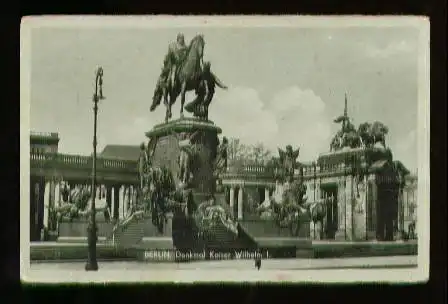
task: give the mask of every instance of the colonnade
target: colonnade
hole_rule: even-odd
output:
[[[110,219],[122,219],[127,217],[137,202],[137,186],[129,184],[123,184],[119,185],[113,184],[98,184],[96,188],[95,203],[96,209],[108,208]],[[39,191],[43,190],[43,228],[49,228],[50,223],[49,214],[50,209],[62,205],[68,201],[70,201],[70,194],[73,189],[86,187],[91,191],[91,184],[65,182],[65,185],[59,182],[52,180],[40,183]],[[62,187],[68,187],[68,197],[64,197]],[[31,184],[31,190],[35,191],[35,184]],[[91,204],[91,199],[89,199],[87,208],[90,208]],[[36,208],[36,212],[42,212],[39,208]],[[34,204],[39,204],[39,202],[35,200]]]
[[[244,216],[244,211],[245,195],[244,195],[247,191],[249,187],[255,187],[253,186],[233,185],[228,186],[229,194],[229,199],[228,203],[232,213],[232,216],[235,216],[234,212],[235,208],[235,202],[237,205],[237,212],[236,217],[238,220],[242,220]],[[270,199],[270,192],[271,191],[269,187],[264,187],[264,201],[257,202],[258,206],[259,205]]]

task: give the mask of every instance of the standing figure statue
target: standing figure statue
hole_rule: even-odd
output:
[[[294,175],[294,171],[296,168],[296,160],[299,156],[300,148],[294,151],[293,150],[291,145],[287,145],[285,151],[279,148],[278,150],[279,152],[280,161],[283,171],[282,175],[283,174],[285,178],[286,176],[287,181],[292,181]]]
[[[179,172],[178,176],[180,183],[184,185],[188,185],[193,178],[191,169],[191,165],[192,159],[195,153],[194,146],[194,141],[197,135],[200,134],[198,130],[195,133],[189,134],[185,132],[179,134],[178,140],[180,151],[179,160],[178,158],[179,166]]]
[[[208,121],[208,109],[213,98],[215,93],[215,89],[216,85],[222,89],[226,90],[228,88],[211,70],[211,63],[207,61],[203,63],[203,68],[201,82],[196,91],[197,97],[193,101],[189,103],[184,107],[187,112],[192,112],[195,117],[201,118]]]
[[[332,141],[330,145],[330,151],[336,151],[341,149],[345,147],[354,148],[358,148],[364,146],[363,138],[353,124],[352,124],[348,115],[347,99],[347,95],[345,95],[344,113],[336,118],[333,123],[337,123],[341,124],[341,129],[337,132]]]
[[[144,143],[143,142],[140,146],[140,153],[138,163],[138,168],[140,184],[140,188],[141,190],[144,188],[145,184],[145,180],[149,163],[149,161],[146,148]]]
[[[226,137],[223,137],[222,142],[219,146],[216,160],[215,165],[215,174],[218,175],[223,172],[227,169],[227,157],[228,141]]]

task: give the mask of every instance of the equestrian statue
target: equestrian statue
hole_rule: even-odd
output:
[[[172,106],[180,94],[181,100],[180,118],[183,118],[184,114],[185,95],[187,91],[195,91],[196,95],[196,99],[187,106],[186,111],[193,112],[196,117],[207,119],[208,113],[208,107],[213,97],[216,85],[224,89],[228,88],[210,71],[210,62],[203,63],[203,57],[205,42],[202,35],[198,35],[193,38],[188,46],[185,44],[184,35],[179,33],[175,42],[170,44],[163,66],[162,71],[155,88],[151,107],[149,111],[154,111],[163,100],[166,107],[165,123],[172,117]]]

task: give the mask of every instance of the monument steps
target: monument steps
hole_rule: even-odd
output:
[[[265,220],[245,220],[247,221],[242,221],[238,224],[239,236],[241,240],[245,239],[245,244],[253,243],[255,248],[261,249],[262,251],[266,250],[270,252],[270,254],[279,257],[286,257],[309,258],[313,257],[313,253],[312,242],[308,236],[309,234],[309,222],[304,222],[299,232],[299,237],[291,236],[289,229],[278,227],[273,221]]]
[[[137,244],[143,239],[144,233],[144,223],[143,219],[138,219],[135,218],[131,219],[124,225],[123,224],[116,226],[112,236],[113,243],[118,246],[125,247]]]
[[[113,231],[107,239],[117,246],[131,247],[139,244],[143,242],[148,243],[157,243],[163,239],[171,238],[171,227],[167,224],[165,224],[163,233],[159,232],[152,222],[150,215],[137,212],[114,227]]]

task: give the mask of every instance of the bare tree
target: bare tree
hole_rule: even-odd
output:
[[[244,144],[239,139],[235,138],[230,138],[228,146],[228,159],[230,163],[249,164],[265,164],[271,157],[271,152],[265,147],[263,143],[258,143],[254,145],[250,145]]]
[[[257,164],[266,164],[269,159],[270,159],[272,155],[270,150],[265,147],[263,143],[259,142],[257,144],[250,146],[250,156],[249,154],[250,159],[254,161]]]
[[[228,144],[228,160],[231,162],[233,162],[241,158],[242,152],[243,149],[244,151],[244,148],[240,142],[240,140],[236,138],[230,138]]]

